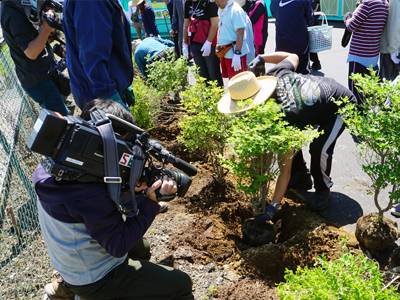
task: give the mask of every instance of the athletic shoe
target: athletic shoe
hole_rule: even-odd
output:
[[[390,211],[392,215],[396,217],[400,217],[400,204],[398,205],[397,205],[393,207],[392,207]]]
[[[308,173],[296,173],[292,175],[288,184],[287,189],[302,190],[308,190],[312,188],[313,182],[310,174]]]
[[[309,207],[310,207],[312,211],[319,211],[325,209],[329,204],[331,194],[330,193],[330,189],[322,189],[324,190],[319,190],[315,191],[313,198],[310,200]]]
[[[75,295],[75,294],[65,287],[64,283],[65,283],[63,279],[57,279],[46,285],[44,289],[45,289],[46,294],[44,298],[42,299],[59,300],[73,300]]]
[[[320,70],[321,69],[321,65],[319,61],[318,62],[314,62],[312,65],[311,69],[314,70]]]
[[[160,207],[158,214],[159,213],[163,213],[167,211],[168,209],[168,203],[163,201],[161,201],[157,203],[161,206]]]

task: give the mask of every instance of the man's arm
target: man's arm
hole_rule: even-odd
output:
[[[208,41],[211,42],[214,40],[215,36],[216,33],[218,28],[218,24],[219,18],[217,17],[213,17],[209,19],[211,24],[207,38]]]
[[[177,1],[179,1],[180,3],[178,4],[182,5],[182,2],[181,4],[180,0],[177,0],[173,1],[173,13],[172,17],[171,26],[170,34],[173,38],[178,29],[179,19],[178,21],[177,10],[177,5],[178,5]]]
[[[291,176],[291,169],[292,163],[293,153],[291,153],[279,159],[280,172],[281,170],[280,174],[277,179],[275,190],[272,200],[272,202],[280,203],[282,200],[287,189],[288,184]]]
[[[38,36],[28,44],[28,47],[24,50],[24,54],[31,60],[35,60],[43,50],[48,40],[48,38],[50,34],[55,28],[50,27],[44,19],[42,17],[42,24],[41,29]],[[47,16],[56,20],[57,22],[58,18],[53,10],[51,10],[47,12]]]
[[[308,26],[313,25],[314,23],[314,13],[312,7],[311,2],[310,0],[306,0],[306,21]]]
[[[154,39],[159,42],[168,47],[174,47],[175,45],[172,41],[164,39],[158,38]]]
[[[143,76],[147,77],[146,67],[147,63],[145,60],[145,54],[141,52],[143,51],[137,50],[136,49],[134,56],[135,63],[136,63]]]
[[[275,52],[261,55],[262,58],[264,59],[265,63],[270,63],[277,64],[282,61],[286,59],[290,61],[293,65],[295,70],[297,68],[299,61],[299,59],[297,55],[291,53],[279,51],[280,52]]]
[[[243,44],[244,32],[244,28],[240,28],[236,30],[237,35],[235,49],[236,50],[237,50],[241,51]]]
[[[351,18],[347,19],[345,23],[347,29],[353,32],[363,25],[363,24],[368,17],[369,13],[369,9],[365,3],[361,3],[356,9],[353,13]]]
[[[108,63],[110,58],[113,42],[112,38],[113,24],[113,18],[112,14],[114,7],[107,1],[76,1],[74,15],[85,16],[85,18],[77,17],[71,17],[73,24],[76,29],[76,43],[79,50],[79,60],[86,75],[89,79],[93,86],[93,94],[95,97],[108,98],[114,95],[118,94],[117,88],[115,83],[111,78],[108,69]],[[97,38],[93,33],[96,32],[101,32],[101,38]],[[89,23],[87,20],[91,20]]]
[[[189,18],[185,18],[184,20],[183,29],[183,44],[188,44],[188,28],[190,23],[190,19]]]

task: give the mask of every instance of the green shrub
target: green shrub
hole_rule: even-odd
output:
[[[334,300],[341,299],[351,300],[388,299],[400,299],[399,295],[392,286],[387,289],[384,288],[382,275],[376,262],[370,260],[363,254],[357,256],[350,253],[350,250],[344,250],[337,261],[327,261],[324,255],[318,257],[314,268],[310,269],[306,267],[302,270],[299,266],[294,274],[292,270],[286,269],[285,282],[278,285],[278,294],[282,300],[297,299],[301,300],[330,299]]]
[[[157,90],[160,93],[161,97],[167,97],[172,96],[173,99],[178,99],[179,97],[180,90],[187,85],[188,67],[187,63],[183,56],[176,60],[174,58],[174,53],[169,52],[166,59],[157,60],[148,65],[147,71],[148,75],[147,79],[150,87]]]
[[[382,83],[371,68],[370,75],[364,76],[357,74],[351,76],[359,93],[364,96],[364,101],[361,107],[365,113],[361,113],[354,104],[349,104],[341,108],[339,112],[343,115],[343,118],[349,132],[357,137],[360,142],[356,145],[359,152],[357,153],[363,170],[372,180],[372,187],[369,193],[374,195],[374,203],[378,210],[378,219],[381,220],[384,212],[388,211],[394,204],[399,202],[400,194],[399,188],[400,180],[400,86],[392,85],[390,81],[384,80]],[[389,186],[391,187],[388,200],[382,200],[378,197],[381,191]],[[391,102],[391,107],[385,106],[385,103],[389,98]],[[340,104],[349,100],[347,98],[337,102]]]
[[[135,96],[135,105],[132,107],[130,107],[131,112],[137,121],[140,127],[146,130],[149,130],[155,126],[156,122],[161,110],[160,106],[159,95],[157,92],[151,89],[145,84],[143,80],[139,78],[135,78],[133,82],[132,86]]]
[[[178,138],[190,151],[200,150],[203,154],[207,154],[207,156],[219,181],[224,177],[224,171],[220,163],[218,156],[223,156],[227,145],[227,141],[229,134],[229,116],[221,113],[217,110],[217,105],[224,92],[223,88],[218,87],[216,82],[211,82],[207,85],[204,78],[197,77],[196,84],[184,92],[182,92],[182,103],[187,112],[180,120],[181,134]]]
[[[302,131],[292,126],[288,126],[287,122],[280,119],[283,115],[280,105],[276,104],[272,99],[263,104],[258,106],[242,115],[235,115],[231,129],[231,133],[229,140],[233,145],[235,153],[232,158],[223,160],[226,167],[238,177],[238,189],[250,195],[256,214],[263,213],[268,197],[271,180],[275,179],[280,173],[279,165],[284,166],[291,156],[290,153],[299,150],[318,135],[317,131],[309,128]]]

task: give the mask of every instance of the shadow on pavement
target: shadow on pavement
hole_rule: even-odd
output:
[[[353,224],[357,222],[358,218],[360,218],[364,213],[362,208],[358,202],[344,194],[336,192],[332,192],[330,202],[327,208],[319,212],[322,216],[341,227],[349,224]]]
[[[358,202],[344,194],[336,192],[331,192],[331,196],[329,204],[325,209],[317,212],[322,216],[335,224],[340,227],[342,227],[351,224],[355,224],[357,221],[364,213],[362,208]],[[303,197],[306,203],[310,203],[309,202],[314,194],[314,192],[308,191],[295,191]]]

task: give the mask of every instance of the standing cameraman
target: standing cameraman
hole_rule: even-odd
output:
[[[49,299],[71,299],[75,293],[82,298],[95,300],[112,299],[192,299],[192,282],[187,274],[167,266],[150,263],[150,245],[143,237],[156,216],[160,207],[156,198],[155,190],[159,188],[162,195],[174,195],[177,191],[177,183],[166,176],[146,189],[145,183],[135,189],[138,215],[124,218],[114,201],[110,197],[106,183],[87,183],[59,180],[46,173],[40,164],[32,176],[38,199],[39,218],[44,240],[47,246],[52,265],[61,275],[65,281],[55,281],[45,287]],[[94,100],[86,106],[81,115],[83,119],[90,120],[90,109],[95,107],[133,124],[136,119],[116,101]],[[124,138],[129,134],[126,130],[113,123],[113,130]],[[120,198],[123,204],[132,200],[132,193],[122,192]]]
[[[56,85],[51,79],[51,75],[55,70],[56,67],[53,61],[53,54],[48,39],[49,35],[54,30],[42,17],[41,22],[41,26],[39,30],[32,24],[26,15],[20,1],[10,0],[6,0],[1,3],[0,19],[4,38],[10,49],[10,53],[15,65],[16,73],[20,82],[22,87],[28,95],[42,107],[51,110],[56,111],[63,115],[67,115],[68,111],[66,106]],[[45,14],[49,18],[58,22],[60,20],[54,10],[48,10]]]

